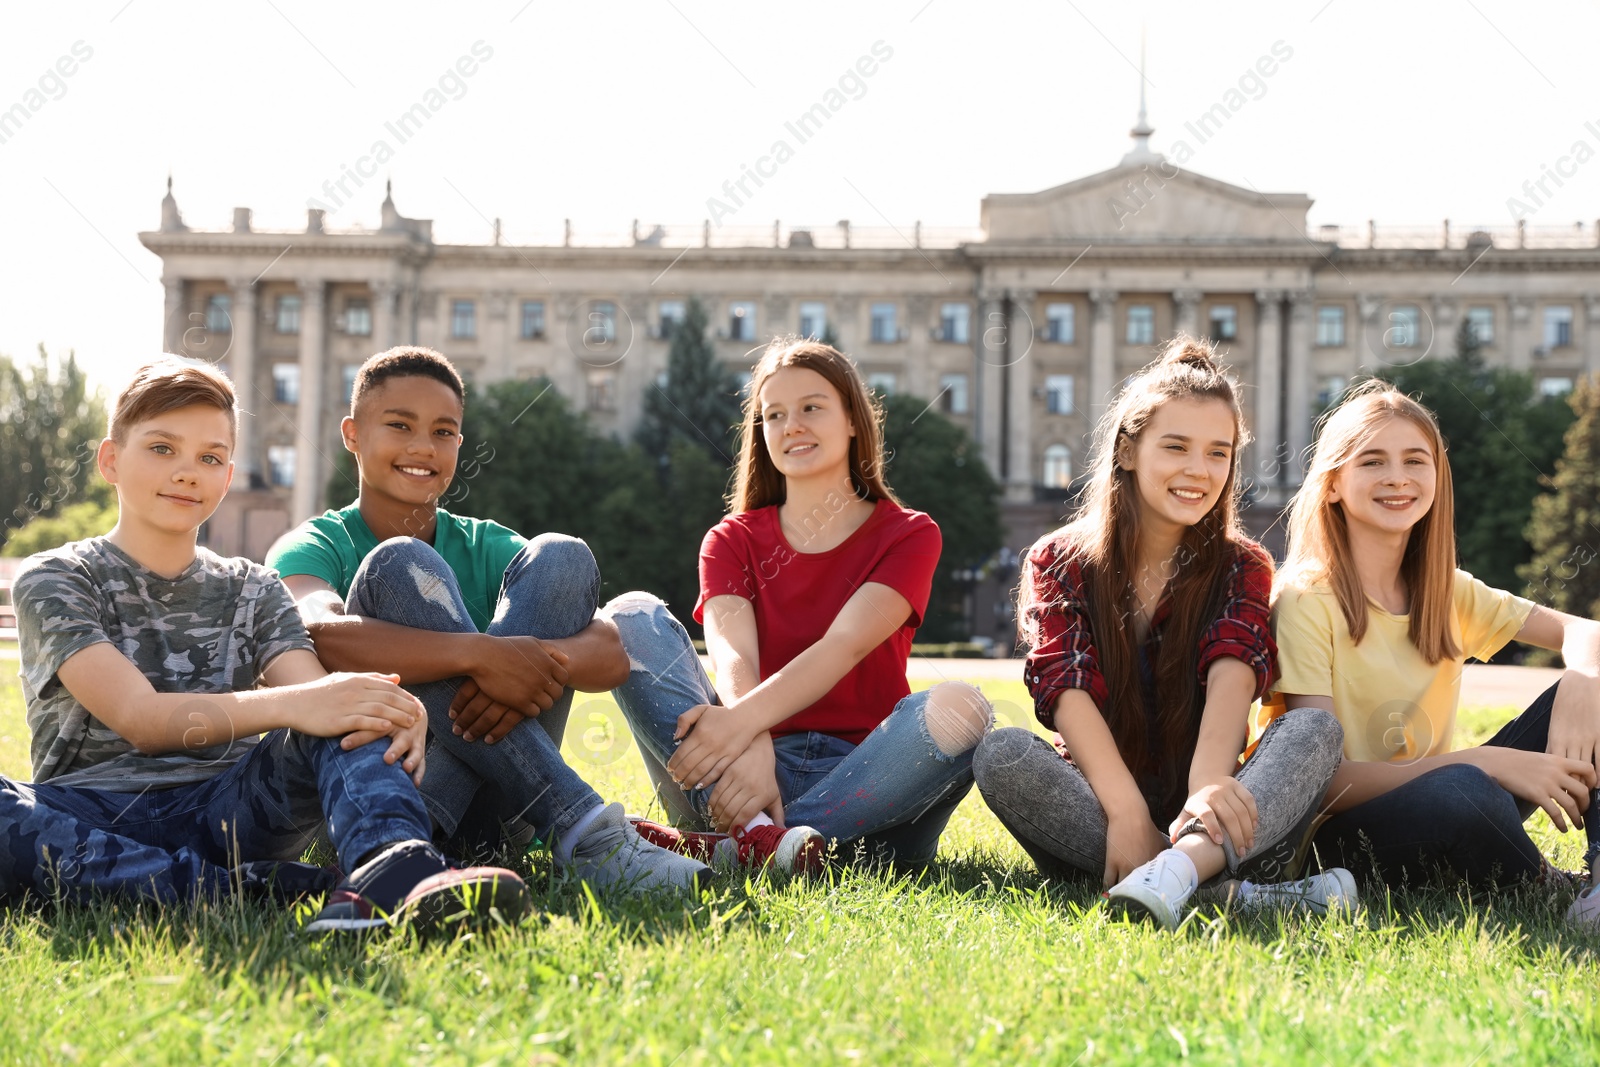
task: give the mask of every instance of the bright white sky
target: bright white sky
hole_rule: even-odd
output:
[[[1600,10],[1579,2],[1294,0],[1244,4],[895,0],[780,4],[659,0],[598,4],[505,0],[467,5],[245,0],[236,3],[100,0],[11,6],[0,34],[0,112],[19,102],[79,40],[94,53],[0,150],[0,351],[25,358],[41,340],[62,353],[71,347],[96,377],[111,384],[160,345],[160,263],[135,238],[155,226],[169,168],[186,221],[196,228],[226,228],[235,204],[253,207],[258,228],[303,228],[306,202],[384,137],[396,150],[387,166],[402,213],[433,220],[440,240],[488,241],[486,217],[503,216],[509,235],[557,231],[567,216],[581,232],[703,220],[710,198],[881,40],[894,53],[819,134],[796,153],[729,224],[832,223],[975,226],[983,194],[1041,189],[1113,166],[1126,150],[1137,105],[1140,24],[1146,28],[1153,147],[1170,152],[1175,139],[1281,39],[1294,53],[1214,139],[1196,148],[1188,168],[1225,181],[1313,196],[1312,223],[1509,224],[1506,201],[1581,140],[1600,150]],[[479,40],[493,54],[416,137],[401,145],[383,126],[419,100]],[[1564,224],[1600,217],[1600,157],[1582,165],[1531,221]],[[329,224],[376,224],[384,174],[377,174]]]

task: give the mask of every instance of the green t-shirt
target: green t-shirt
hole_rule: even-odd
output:
[[[281,537],[269,551],[266,565],[282,576],[307,575],[326,582],[345,599],[364,559],[380,542],[363,519],[356,503],[311,518]],[[432,545],[453,572],[470,615],[479,632],[486,629],[494,614],[505,570],[526,541],[513,530],[489,520],[457,517],[440,508],[436,513],[436,530]]]

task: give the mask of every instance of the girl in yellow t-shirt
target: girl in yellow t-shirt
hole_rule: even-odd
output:
[[[1582,826],[1589,837],[1589,870],[1594,871],[1600,815],[1595,789],[1600,758],[1600,624],[1544,608],[1478,581],[1456,567],[1452,482],[1444,442],[1431,412],[1385,383],[1374,381],[1355,390],[1325,421],[1305,483],[1290,508],[1288,556],[1278,581],[1272,616],[1282,672],[1264,717],[1302,706],[1333,710],[1345,731],[1345,758],[1329,787],[1324,807],[1331,815],[1314,838],[1322,860],[1396,883],[1444,868],[1480,887],[1554,876],[1522,825],[1535,808],[1543,808],[1560,830]],[[1452,752],[1452,736],[1464,659],[1487,659],[1512,639],[1562,652],[1567,672],[1527,710],[1482,746]],[[1575,921],[1600,927],[1600,897],[1591,880],[1568,914]]]

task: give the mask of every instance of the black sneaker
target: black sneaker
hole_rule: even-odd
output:
[[[412,922],[422,933],[445,927],[483,925],[494,922],[516,923],[531,907],[525,884],[513,871],[493,867],[451,868],[437,848],[421,840],[393,844],[357,869],[334,889],[325,907],[304,929],[305,933],[358,932]]]
[[[293,861],[249,861],[241,863],[230,872],[232,886],[235,892],[248,899],[285,905],[292,904],[305,897],[328,893],[336,887],[342,877],[338,868]]]

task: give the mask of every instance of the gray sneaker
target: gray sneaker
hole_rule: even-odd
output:
[[[652,890],[668,887],[697,893],[712,886],[713,870],[703,862],[662,848],[644,839],[629,822],[620,803],[612,803],[595,817],[575,846],[570,860],[561,867],[596,888],[617,886],[635,890]]]

